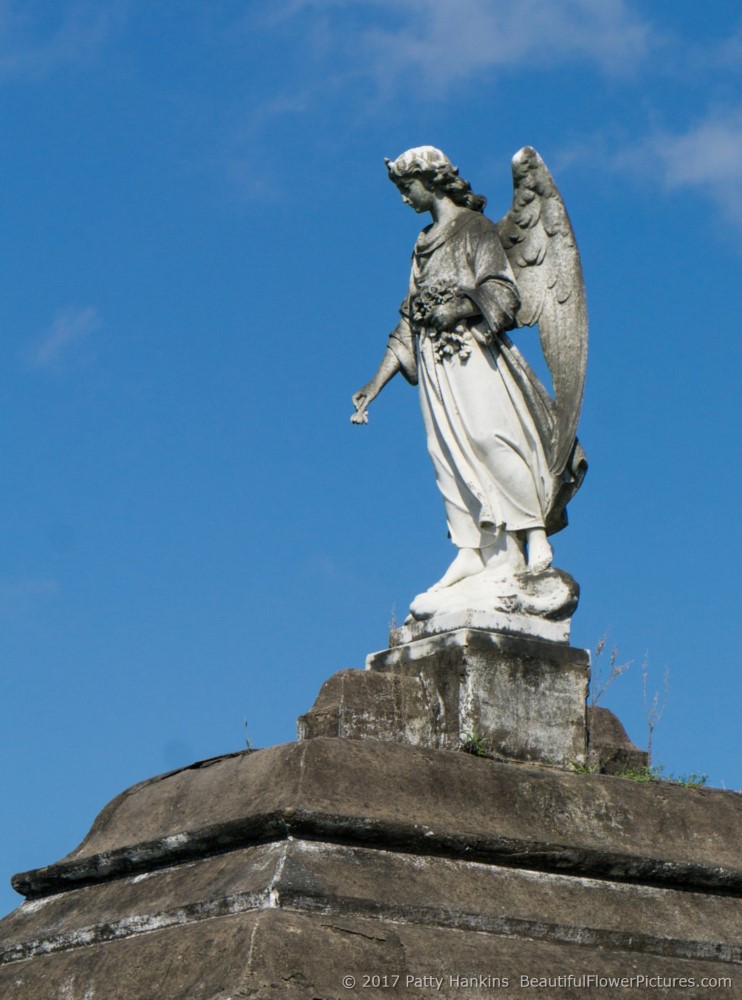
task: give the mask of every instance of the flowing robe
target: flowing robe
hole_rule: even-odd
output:
[[[388,343],[408,381],[418,384],[428,449],[445,506],[450,537],[457,547],[479,548],[492,544],[497,530],[520,531],[541,527],[551,533],[566,524],[564,505],[579,483],[569,471],[556,479],[550,471],[548,456],[554,418],[552,399],[504,332],[514,327],[520,302],[514,277],[494,224],[479,213],[464,209],[450,224],[433,233],[430,226],[421,233],[414,250],[409,292],[401,308],[401,320]],[[457,324],[458,336],[425,327],[425,300],[450,296],[450,292],[470,298],[480,313]]]

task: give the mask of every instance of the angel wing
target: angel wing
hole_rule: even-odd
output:
[[[585,292],[579,255],[567,211],[552,177],[543,160],[532,147],[524,147],[512,159],[514,190],[512,207],[496,227],[515,276],[521,298],[521,305],[517,316],[518,326],[530,326],[538,323],[542,350],[552,377],[554,392],[554,426],[549,458],[551,472],[558,477],[564,471],[574,444],[582,400],[586,368],[588,327]]]

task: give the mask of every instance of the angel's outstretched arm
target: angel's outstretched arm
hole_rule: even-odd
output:
[[[378,368],[372,379],[358,390],[352,397],[352,401],[355,407],[355,411],[351,417],[351,422],[359,424],[367,423],[366,409],[383,388],[401,369],[400,363],[391,348],[388,347]]]

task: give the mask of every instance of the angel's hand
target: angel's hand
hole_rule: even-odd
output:
[[[368,417],[366,409],[377,395],[380,390],[373,381],[366,384],[352,396],[352,401],[355,408],[356,412],[351,415],[351,422],[355,424],[364,424],[368,423]]]
[[[435,307],[432,311],[428,321],[431,326],[438,330],[453,330],[461,320],[478,312],[477,308],[472,301],[465,296],[457,295],[456,297]]]
[[[439,331],[453,329],[459,318],[459,311],[455,301],[450,301],[436,306],[431,312],[427,321],[430,326]]]

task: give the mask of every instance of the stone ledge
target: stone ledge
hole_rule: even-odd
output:
[[[742,796],[730,792],[640,784],[611,776],[575,774],[475,758],[466,754],[375,742],[321,738],[209,761],[208,766],[180,770],[133,787],[112,801],[101,813],[80,847],[56,864],[15,876],[14,885],[21,894],[37,897],[194,860],[204,856],[292,836],[466,858],[527,868],[731,892],[742,888],[738,835],[742,818]]]
[[[84,949],[46,955],[0,968],[0,992],[5,1000],[87,1000],[92,997],[138,1000],[224,1000],[230,996],[244,1000],[342,1000],[360,993],[369,1000],[388,1000],[389,996],[418,1000],[460,996],[470,1000],[522,1000],[524,995],[545,996],[544,990],[520,988],[519,977],[589,976],[686,978],[699,984],[708,976],[730,984],[713,989],[714,1000],[738,1000],[739,969],[726,963],[673,958],[597,946],[521,938],[516,949],[510,936],[322,913],[309,914],[270,909],[219,917],[199,923],[164,928],[134,938],[90,945]],[[575,989],[549,988],[549,1000],[598,1000],[610,995],[600,987]],[[647,986],[620,989],[621,1000],[647,1000]],[[364,976],[399,976],[395,984],[363,986]],[[689,1000],[708,1000],[709,990],[698,988],[681,992]],[[352,974],[358,989],[349,989],[342,979]],[[469,977],[470,985],[461,985],[461,977]],[[441,977],[441,987],[432,980]]]
[[[742,915],[736,898],[496,866],[465,860],[316,841],[285,840],[150,873],[79,889],[25,905],[4,921],[1,964],[138,936],[168,927],[206,921],[222,916],[274,908],[309,913],[319,912],[549,941],[590,945],[698,961],[742,962]]]
[[[486,976],[507,977],[511,986],[495,990],[501,1000],[522,1000],[519,976],[659,976],[728,983],[712,992],[720,1000],[732,1000],[738,980],[742,876],[737,838],[742,797],[733,793],[636,784],[625,779],[483,760],[460,753],[376,742],[318,738],[304,743],[218,758],[150,780],[123,793],[103,810],[80,848],[57,864],[17,877],[16,884],[35,896],[0,923],[0,996],[13,1000],[86,1000],[93,996],[129,1000],[309,1000],[346,1000],[348,975],[370,1000],[427,1000],[446,995],[482,1000],[494,994]],[[364,985],[363,976],[399,975],[394,987]],[[448,976],[485,977],[483,985],[465,983],[447,988]],[[621,989],[622,1000],[647,996],[643,987]],[[549,998],[574,1000],[575,991],[548,989]],[[578,995],[603,998],[606,990],[587,987]],[[682,992],[691,1000],[707,1000],[707,990]]]
[[[619,775],[628,771],[641,771],[649,767],[649,755],[632,743],[619,719],[610,710],[590,704],[587,708],[588,747],[588,767],[601,773]]]

